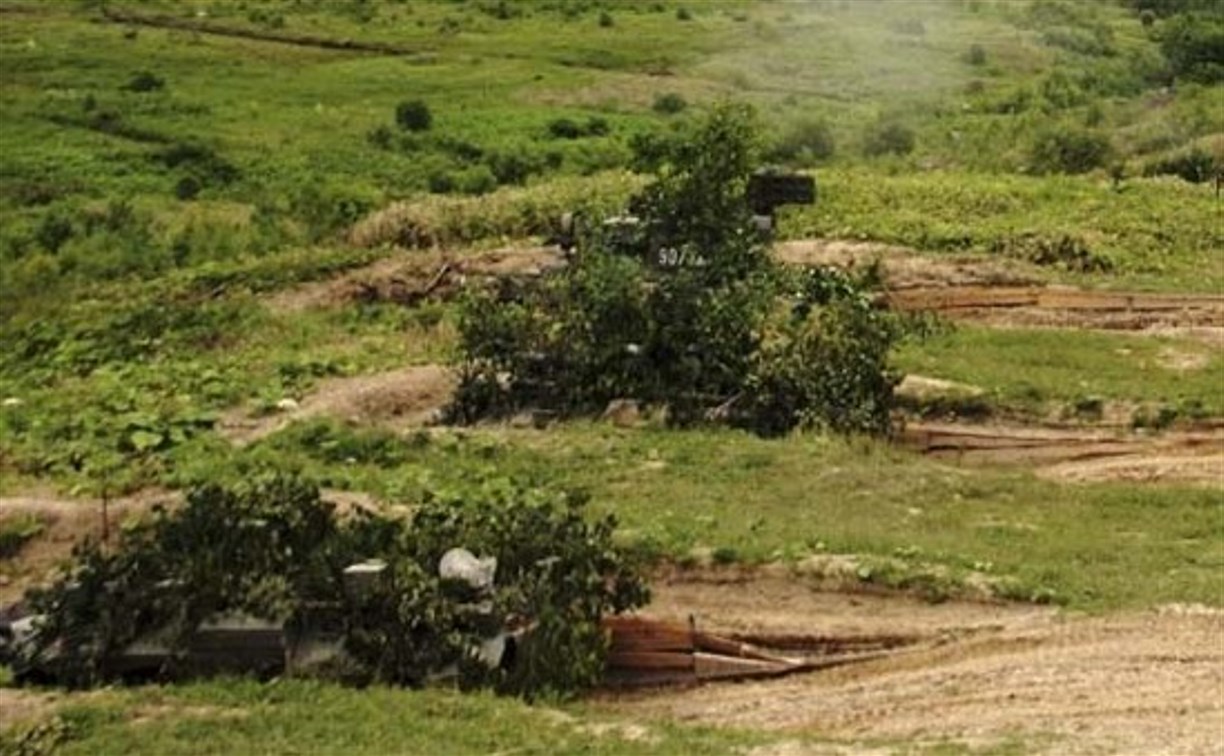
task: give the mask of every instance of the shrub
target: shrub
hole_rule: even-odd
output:
[[[370,130],[366,135],[367,141],[371,145],[381,149],[390,149],[393,142],[393,135],[391,129],[384,125],[380,125]]]
[[[679,93],[665,93],[655,97],[652,108],[655,112],[667,115],[678,114],[687,108],[687,102]]]
[[[915,136],[913,130],[899,122],[883,121],[876,124],[868,133],[864,142],[863,150],[867,156],[874,157],[888,154],[899,155],[906,155],[913,151],[915,144]]]
[[[165,84],[164,80],[160,77],[153,73],[148,71],[142,71],[133,75],[132,78],[120,88],[132,92],[149,92],[159,90],[164,88]]]
[[[75,229],[69,214],[64,210],[57,208],[45,213],[35,231],[34,238],[41,247],[52,254],[56,253],[74,235]]]
[[[684,6],[677,8],[676,12],[676,16],[677,20],[682,21],[689,21],[693,18],[691,12]]]
[[[440,194],[444,194],[456,191],[457,183],[453,175],[447,172],[441,171],[430,174],[428,180],[428,187],[430,192]]]
[[[1205,84],[1213,84],[1224,80],[1224,15],[1205,13],[1188,13],[1175,16],[1166,21],[1160,32],[1160,46],[1175,76]]]
[[[481,195],[492,191],[498,187],[498,178],[486,164],[478,164],[460,173],[457,179],[457,187],[460,192],[471,195]]]
[[[58,645],[67,683],[92,684],[111,678],[114,654],[152,630],[177,650],[183,649],[200,623],[217,614],[243,613],[298,629],[316,626],[320,617],[340,630],[343,646],[358,668],[345,671],[348,681],[419,685],[456,662],[464,683],[526,696],[571,693],[596,683],[602,674],[605,641],[599,622],[604,613],[625,611],[645,603],[648,593],[635,562],[612,543],[615,519],[586,520],[581,497],[530,489],[503,480],[460,494],[434,494],[426,497],[408,521],[364,513],[341,519],[313,485],[295,477],[273,476],[229,489],[209,484],[190,491],[181,509],[156,509],[151,519],[123,532],[118,548],[104,552],[94,543],[79,549],[71,576],[28,597],[33,608],[45,616],[37,637],[39,650]],[[479,610],[470,587],[438,578],[440,556],[455,545],[497,560],[495,582]],[[491,669],[472,663],[474,650],[489,636],[507,627],[511,619],[532,627],[509,670]],[[347,565],[375,558],[386,563],[385,580],[358,594],[345,590],[342,573]]]
[[[835,151],[835,145],[832,131],[824,120],[806,120],[794,124],[784,132],[771,152],[771,157],[784,162],[795,161],[803,163],[826,160],[832,157]]]
[[[520,185],[526,182],[528,177],[541,171],[543,167],[543,161],[538,155],[519,149],[493,152],[485,157],[485,163],[495,178],[497,184],[513,184]]]
[[[598,23],[601,28],[608,28],[614,26],[614,20],[610,13],[602,10],[598,18]]]
[[[610,133],[610,127],[606,119],[596,116],[591,116],[586,122],[584,131],[587,136],[605,136]]]
[[[201,185],[229,185],[241,177],[239,169],[207,145],[192,141],[179,141],[152,155],[153,159],[169,168],[185,170]]]
[[[1063,126],[1045,130],[1038,135],[1030,147],[1029,156],[1031,167],[1038,172],[1084,173],[1104,166],[1112,156],[1113,151],[1108,137],[1100,131],[1070,126]]]
[[[1188,182],[1201,183],[1208,181],[1219,175],[1221,168],[1216,159],[1211,153],[1196,146],[1188,150],[1148,163],[1144,168],[1144,175],[1176,175]]]
[[[969,49],[965,59],[968,64],[975,66],[981,66],[986,64],[987,60],[987,56],[985,48],[982,45],[974,43]]]
[[[174,191],[176,197],[180,200],[191,200],[197,197],[202,188],[200,183],[194,176],[185,176],[176,183]]]
[[[395,113],[395,120],[401,129],[414,132],[425,131],[429,130],[432,124],[432,115],[430,109],[424,101],[418,99],[400,102],[397,106]]]
[[[577,123],[570,119],[566,118],[559,118],[549,122],[548,127],[548,132],[551,137],[561,139],[576,139],[584,136],[584,131]]]

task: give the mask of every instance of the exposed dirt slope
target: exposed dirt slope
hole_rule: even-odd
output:
[[[967,604],[922,605],[907,600],[815,594],[796,584],[778,580],[752,580],[732,585],[678,584],[657,586],[652,612],[679,618],[694,612],[722,630],[762,628],[853,638],[907,632],[926,640],[881,660],[777,680],[606,695],[604,706],[636,716],[726,726],[787,730],[855,740],[883,739],[930,743],[948,739],[980,747],[1020,740],[1025,752],[1217,754],[1224,735],[1224,613],[1188,606],[1107,618],[1063,618],[1045,610]]]
[[[456,386],[456,378],[453,371],[443,366],[427,365],[407,367],[376,374],[325,380],[295,408],[259,417],[251,417],[243,410],[230,413],[221,419],[220,433],[237,444],[251,443],[286,427],[293,421],[324,416],[357,423],[403,429],[425,425],[434,420],[449,401]]]
[[[388,301],[411,305],[428,299],[444,300],[454,296],[471,280],[486,280],[502,276],[537,275],[543,270],[564,264],[563,258],[555,248],[533,247],[510,247],[460,255],[444,251],[404,251],[331,279],[307,283],[275,294],[263,301],[273,312],[290,313],[363,301]]]
[[[886,300],[897,309],[935,311],[949,318],[1000,326],[1081,328],[1186,334],[1224,345],[1224,295],[1191,295],[1111,292],[1047,285],[1045,273],[1036,266],[1012,260],[976,255],[923,255],[911,249],[874,243],[827,240],[806,240],[780,243],[776,248],[779,259],[790,264],[862,267],[877,261],[885,273],[889,288]]]
[[[22,496],[0,497],[0,520],[21,516],[32,515],[42,523],[44,530],[24,545],[15,559],[0,561],[0,607],[16,601],[27,588],[47,578],[57,566],[68,558],[75,544],[87,538],[101,539],[104,531],[102,501],[69,499],[52,495],[31,494]],[[130,516],[148,511],[155,503],[179,501],[179,494],[167,491],[149,490],[133,495],[110,500],[105,507],[107,537],[114,538],[124,520]]]

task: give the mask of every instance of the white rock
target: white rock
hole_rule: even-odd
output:
[[[295,400],[291,398],[285,398],[280,400],[276,403],[276,407],[279,411],[286,412],[296,411],[300,408],[300,404]]]

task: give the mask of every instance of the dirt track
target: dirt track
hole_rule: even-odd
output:
[[[1224,484],[1224,428],[1217,427],[1152,435],[1097,429],[1060,429],[1023,426],[908,423],[899,439],[903,445],[934,457],[969,463],[1019,464],[1037,467],[1039,475],[1069,482],[1101,480],[1156,481],[1162,480],[1199,483],[1217,486]]]
[[[679,620],[695,613],[711,630],[784,632],[850,639],[905,634],[917,642],[886,659],[771,681],[712,685],[683,690],[605,694],[601,705],[635,717],[797,732],[857,741],[880,739],[932,744],[948,739],[981,748],[1020,740],[1023,752],[1219,754],[1224,740],[1224,613],[1199,607],[1175,607],[1108,618],[1065,618],[1045,609],[975,604],[922,604],[906,599],[816,593],[792,581],[759,577],[730,584],[684,582],[658,585],[650,614]]]
[[[325,380],[295,408],[269,415],[251,417],[241,408],[222,417],[219,430],[229,440],[240,445],[251,443],[286,427],[294,421],[317,417],[327,417],[369,425],[378,425],[400,430],[422,426],[436,420],[451,397],[457,380],[453,371],[443,366],[426,365],[407,367],[377,374]]]

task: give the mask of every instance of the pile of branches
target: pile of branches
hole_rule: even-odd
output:
[[[358,510],[341,518],[314,485],[299,478],[277,475],[231,489],[209,485],[191,491],[182,507],[156,509],[150,518],[125,532],[116,549],[104,550],[95,542],[78,547],[71,571],[49,588],[33,592],[26,598],[39,617],[34,643],[26,651],[27,662],[54,652],[61,681],[85,687],[113,677],[116,656],[153,631],[174,650],[184,651],[203,622],[215,616],[240,614],[283,624],[288,630],[309,626],[324,606],[337,621],[346,658],[345,681],[419,685],[446,667],[457,669],[460,684],[526,696],[566,694],[597,684],[603,671],[606,640],[599,626],[602,615],[642,606],[649,598],[635,558],[613,546],[614,519],[587,520],[581,496],[523,487],[507,480],[495,480],[462,495],[437,495],[422,503],[408,520]],[[496,579],[473,612],[472,586],[438,576],[442,554],[458,545],[496,563]],[[474,662],[474,651],[493,634],[510,627],[528,628],[513,665],[494,667]],[[345,588],[345,568],[373,559],[386,565],[381,579],[359,594]]]

